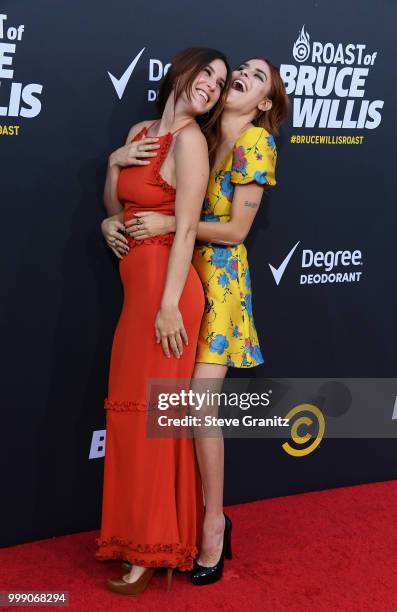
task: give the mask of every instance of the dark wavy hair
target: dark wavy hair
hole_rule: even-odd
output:
[[[224,62],[227,72],[225,83],[219,99],[213,108],[206,114],[198,117],[197,121],[207,141],[208,146],[210,167],[213,165],[217,148],[220,141],[220,119],[224,106],[231,78],[231,70],[226,57],[223,53],[215,49],[200,47],[192,47],[179,52],[173,59],[171,65],[160,86],[157,102],[157,109],[160,117],[163,113],[166,103],[173,90],[175,104],[184,92],[190,101],[191,97],[191,89],[194,81],[200,72],[214,60],[219,59]]]

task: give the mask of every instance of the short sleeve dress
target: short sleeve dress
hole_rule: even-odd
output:
[[[202,280],[205,296],[205,311],[201,325],[196,358],[196,362],[221,364],[239,368],[256,367],[264,362],[258,339],[253,317],[251,282],[246,248],[243,243],[232,246],[198,242],[195,248],[192,262]],[[235,185],[255,182],[266,187],[276,185],[275,170],[277,154],[274,138],[264,128],[251,127],[242,134],[226,158],[211,174],[204,204],[201,220],[208,222],[229,222],[230,218]]]

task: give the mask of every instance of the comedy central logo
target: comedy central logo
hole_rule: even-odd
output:
[[[143,47],[124,70],[120,76],[116,76],[109,71],[108,74],[118,97],[121,100],[126,90],[128,84],[138,63],[146,48]],[[152,58],[149,59],[148,74],[148,82],[159,82],[167,72],[171,64],[164,64],[161,60]],[[151,88],[147,93],[147,98],[149,102],[155,101],[157,97],[158,91]]]
[[[300,267],[299,284],[304,285],[309,285],[359,282],[363,271],[359,269],[363,264],[361,250],[315,251],[311,249],[302,249],[300,260]],[[299,245],[301,241],[298,241],[287,254],[278,267],[268,264],[276,284],[279,285],[288,265]]]
[[[377,99],[371,100],[367,90],[367,83],[371,73],[375,68],[378,51],[367,50],[367,45],[360,43],[340,43],[312,41],[309,33],[303,24],[293,45],[292,52],[293,59],[297,64],[281,64],[280,73],[285,83],[287,94],[292,95],[293,127],[347,129],[376,129],[380,124],[382,119],[381,110],[384,105],[384,100]]]
[[[305,26],[303,26],[301,30],[298,38],[294,44],[293,51],[293,55],[294,59],[298,62],[302,62],[307,60],[309,56],[310,52],[310,45],[309,43],[310,39],[310,35],[305,32]]]
[[[286,453],[295,457],[301,457],[310,454],[318,447],[324,436],[325,430],[325,419],[320,409],[316,405],[306,403],[293,407],[286,416],[291,424],[291,440],[294,444],[294,447],[289,441],[282,444],[282,448]],[[315,434],[310,431],[310,428],[317,430]]]

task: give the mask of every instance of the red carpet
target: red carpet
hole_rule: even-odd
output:
[[[157,573],[144,593],[138,597],[123,597],[105,591],[105,578],[120,575],[119,562],[100,563],[93,558],[97,532],[88,532],[30,543],[0,550],[0,590],[69,590],[71,603],[67,610],[92,611],[106,609],[148,611],[168,610],[190,612],[233,611],[243,609],[300,612],[397,611],[397,480],[285,497],[228,507],[227,511],[234,523],[233,534],[234,558],[227,562],[223,580],[207,587],[193,587],[184,573],[174,576],[172,592],[165,592],[165,575]]]

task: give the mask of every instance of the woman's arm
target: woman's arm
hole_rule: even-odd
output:
[[[200,221],[198,229],[197,237],[200,241],[224,245],[233,245],[243,243],[249,232],[260,205],[264,190],[263,186],[254,183],[250,183],[245,185],[236,185],[235,188],[231,208],[231,217],[229,222],[210,222]]]
[[[117,257],[121,260],[123,256],[129,252],[128,239],[123,235],[125,228],[123,221],[124,213],[120,212],[115,215],[104,219],[101,224],[101,230],[104,238],[108,245]]]
[[[197,231],[197,227],[209,177],[208,152],[206,140],[197,126],[189,126],[182,130],[176,139],[174,148],[176,175],[175,226],[175,235],[169,258],[165,284],[159,311],[156,317],[155,326],[156,339],[158,343],[162,343],[163,350],[166,356],[170,358],[170,347],[177,358],[182,354],[182,339],[188,344],[188,340],[179,308],[179,302],[190,267]]]
[[[131,143],[131,141],[142,129],[150,123],[150,121],[144,121],[132,126],[129,132],[124,146],[120,147],[110,154],[108,160],[106,178],[103,196],[104,204],[108,216],[115,215],[123,210],[122,205],[117,197],[117,184],[121,168],[130,165],[148,165],[150,161],[139,158],[152,157],[157,155],[155,152],[151,153],[151,149],[157,149],[160,145],[157,144],[158,138],[146,138],[142,139],[138,142]]]
[[[117,197],[117,184],[121,167],[114,163],[113,152],[109,157],[107,166],[107,170],[103,198],[105,208],[108,216],[111,216],[122,212],[123,207]]]
[[[123,207],[117,196],[117,186],[120,169],[128,165],[146,165],[151,164],[149,160],[140,159],[147,157],[153,157],[157,155],[156,151],[150,152],[159,148],[158,138],[145,138],[133,143],[130,142],[138,132],[151,122],[145,121],[134,125],[130,130],[127,137],[125,145],[112,153],[109,157],[103,197],[105,207],[108,217],[103,220],[101,224],[101,231],[108,245],[119,259],[128,252],[128,240],[121,234],[119,230],[124,231],[123,217],[124,219]]]
[[[250,183],[246,185],[236,185],[231,208],[231,219],[227,222],[212,222],[200,221],[198,225],[197,239],[206,242],[225,245],[232,245],[242,243],[248,234],[254,220],[262,198],[264,187],[255,183]],[[127,232],[136,239],[144,239],[151,236],[175,231],[175,217],[152,212],[135,213],[135,219],[127,223]],[[141,224],[137,225],[136,220],[139,216]]]
[[[104,206],[108,217],[122,213],[123,207],[117,197],[117,185],[121,167],[117,162],[117,154],[120,149],[117,149],[111,153],[108,159],[107,170],[103,195]],[[129,130],[125,145],[133,138],[132,134],[135,130],[136,125]]]

